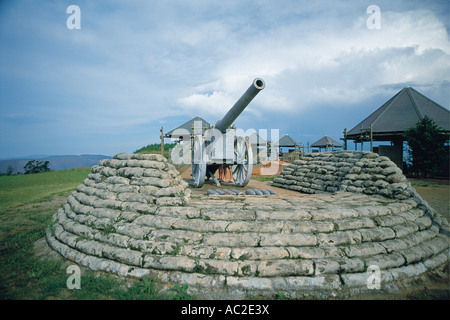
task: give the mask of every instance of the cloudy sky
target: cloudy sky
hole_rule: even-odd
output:
[[[326,135],[339,140],[345,127],[351,129],[405,86],[409,85],[446,108],[450,105],[450,82],[449,1],[382,0],[356,1],[242,0],[238,1],[194,0],[148,1],[2,0],[0,7],[0,158],[42,154],[96,154],[113,155],[120,152],[132,152],[145,145],[159,142],[159,130],[162,125],[166,132],[198,115],[213,123],[220,119],[257,76],[265,79],[266,87],[235,122],[242,129],[279,129],[280,136],[286,134],[303,143],[312,143]],[[380,7],[380,29],[369,29],[366,22],[372,16],[366,10],[371,4]],[[74,22],[67,9],[71,4],[80,7],[80,29],[68,29],[67,21]]]

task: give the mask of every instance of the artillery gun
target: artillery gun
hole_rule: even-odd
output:
[[[253,162],[253,158],[252,149],[248,137],[236,136],[236,129],[232,124],[258,93],[265,88],[265,83],[261,78],[256,78],[245,92],[223,118],[218,121],[204,131],[200,128],[193,128],[192,133],[192,175],[195,187],[199,188],[203,186],[206,177],[212,178],[216,185],[220,185],[214,175],[221,165],[231,168],[232,174],[235,185],[241,187],[246,186],[250,180],[252,172]]]

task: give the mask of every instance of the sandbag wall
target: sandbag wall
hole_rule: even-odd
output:
[[[317,153],[307,154],[300,160],[296,160],[291,164],[283,166],[283,170],[278,177],[274,179],[273,184],[275,186],[310,194],[325,192],[335,192],[339,191],[359,193],[363,193],[369,195],[380,195],[391,198],[402,200],[417,196],[416,192],[402,172],[388,157],[382,156],[372,152],[366,151],[361,152],[353,151],[335,151],[328,153]]]

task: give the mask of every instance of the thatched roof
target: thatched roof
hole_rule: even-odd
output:
[[[387,138],[391,138],[396,136],[400,136],[410,128],[415,127],[416,123],[423,119],[425,115],[432,119],[440,127],[446,132],[450,133],[450,111],[442,106],[433,101],[411,87],[405,87],[370,115],[358,124],[347,133],[348,139],[358,139],[361,133],[361,128],[363,128],[363,132],[369,132],[371,124],[374,138],[383,136]]]
[[[267,141],[255,132],[256,133],[252,133],[249,137],[249,140],[252,145],[261,146],[267,146]]]
[[[180,136],[180,132],[183,133],[183,136],[190,136],[192,133],[192,128],[194,124],[196,121],[201,122],[201,128],[209,127],[210,125],[207,121],[202,118],[198,116],[186,122],[174,129],[164,134],[164,137],[168,138],[172,138],[172,136],[174,136],[173,138],[176,138]]]
[[[281,147],[294,147],[298,146],[298,143],[294,140],[287,134],[281,138],[278,143],[278,146]]]
[[[311,147],[322,148],[339,148],[343,146],[337,142],[333,139],[327,136],[324,136],[324,137],[320,139],[311,145]]]

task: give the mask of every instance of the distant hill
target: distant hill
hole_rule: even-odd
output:
[[[61,170],[77,168],[86,167],[91,167],[98,164],[101,159],[110,159],[113,157],[102,155],[58,155],[56,156],[48,156],[41,158],[30,157],[25,159],[16,159],[0,160],[0,172],[5,173],[10,165],[13,169],[13,174],[20,172],[25,172],[24,167],[28,161],[32,160],[45,161],[49,161],[51,170]]]

